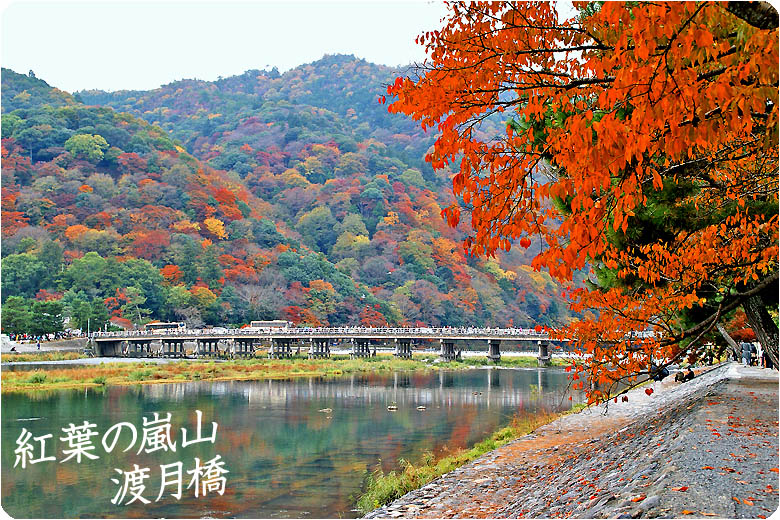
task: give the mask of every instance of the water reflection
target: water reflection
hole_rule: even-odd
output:
[[[355,517],[350,497],[359,492],[364,474],[379,465],[391,470],[400,456],[415,461],[425,450],[440,451],[470,445],[507,423],[515,413],[532,414],[570,404],[564,393],[567,383],[564,372],[552,369],[526,370],[479,370],[451,372],[351,375],[336,379],[309,378],[290,381],[237,381],[113,387],[100,391],[61,391],[42,396],[3,395],[2,402],[2,500],[4,509],[13,517],[297,517]],[[171,453],[142,454],[96,451],[102,459],[75,464],[72,460],[62,464],[62,427],[87,420],[95,424],[101,433],[117,422],[128,421],[141,429],[143,418],[151,419],[151,412],[171,413],[175,433],[179,427],[195,428],[195,409],[203,410],[205,422],[218,421],[217,442]],[[154,503],[161,484],[159,466],[181,460],[187,470],[195,457],[205,460],[219,453],[230,471],[225,494],[196,499],[186,492],[180,501],[168,496]],[[113,506],[110,501],[116,492],[114,468],[130,469],[135,464],[152,469],[146,495],[153,503],[146,505]],[[13,469],[15,441],[24,427],[36,436],[51,433],[57,461]],[[393,403],[399,410],[387,411]]]

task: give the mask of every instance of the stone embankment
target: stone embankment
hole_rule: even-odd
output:
[[[628,402],[614,402],[564,417],[443,476],[387,506],[369,513],[365,518],[548,518],[552,517],[603,518],[661,517],[666,518],[766,518],[778,509],[778,372],[730,363],[700,374],[689,383],[676,383],[671,376],[663,382],[630,391]],[[654,388],[652,395],[646,395],[645,388]]]
[[[24,353],[46,352],[57,351],[78,351],[84,348],[87,343],[87,338],[76,338],[51,341],[42,341],[40,349],[37,348],[37,342],[16,342],[12,341],[5,335],[3,335],[0,344],[2,349],[2,353],[10,353],[12,348],[15,348],[15,352]]]

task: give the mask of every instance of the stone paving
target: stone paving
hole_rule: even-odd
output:
[[[614,402],[561,418],[438,479],[384,507],[368,514],[365,518],[538,518],[542,517],[607,518],[661,517],[666,518],[767,518],[778,509],[778,372],[730,363],[700,374],[692,381],[680,384],[671,377],[652,385],[654,393],[647,397],[643,387],[630,391],[628,402]]]

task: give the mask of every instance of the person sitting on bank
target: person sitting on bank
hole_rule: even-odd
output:
[[[653,363],[651,363],[650,368],[650,375],[653,380],[659,382],[661,381],[670,374],[669,370],[665,367],[659,368]]]

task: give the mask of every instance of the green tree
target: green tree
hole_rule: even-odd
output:
[[[1,264],[2,270],[2,287],[3,299],[12,296],[16,296],[33,297],[41,287],[50,269],[45,265],[32,253],[23,253],[8,256],[3,259]]]
[[[2,332],[8,334],[15,334],[30,333],[33,316],[32,309],[32,301],[20,296],[9,296],[2,305]]]
[[[79,134],[71,137],[65,142],[64,146],[67,151],[76,158],[85,159],[93,163],[100,162],[104,156],[104,152],[108,149],[109,145],[103,137],[99,135]]]
[[[109,287],[117,285],[111,283],[107,278],[107,261],[96,252],[88,252],[82,257],[74,260],[69,267],[65,271],[60,278],[60,287],[65,290],[72,290],[76,292],[82,291],[91,295],[101,295],[105,297],[112,296],[113,290]]]
[[[59,332],[63,330],[63,306],[62,301],[52,300],[50,301],[34,301],[31,306],[32,316],[32,322],[30,325],[30,333],[38,335],[47,334]]]
[[[334,229],[337,223],[332,214],[330,209],[326,206],[319,206],[306,213],[300,217],[295,228],[301,233],[304,243],[315,249],[322,252],[328,252],[336,240],[336,234]]]
[[[126,303],[121,308],[122,312],[122,316],[132,320],[136,324],[142,324],[147,317],[151,314],[151,311],[143,306],[146,304],[147,300],[142,291],[136,287],[126,287],[124,292],[126,297]]]

